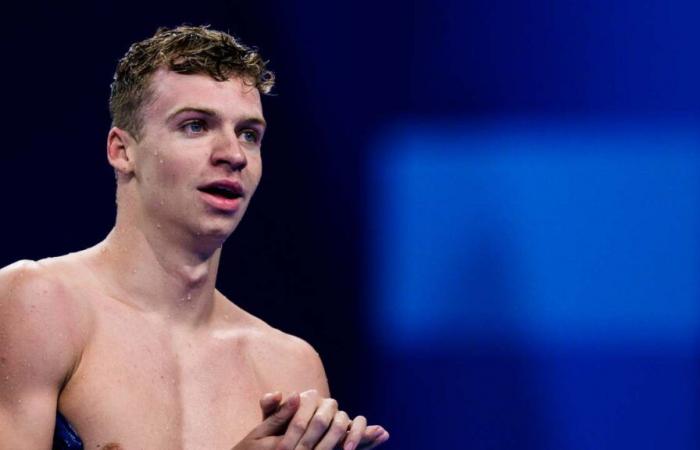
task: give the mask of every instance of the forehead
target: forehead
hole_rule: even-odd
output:
[[[262,107],[259,92],[255,85],[240,77],[234,76],[224,81],[217,81],[205,74],[182,74],[164,69],[160,69],[153,74],[149,84],[151,97],[144,111],[146,120],[151,116],[167,115],[171,112],[183,107],[201,108],[214,110],[223,115],[234,119],[239,116],[254,117],[262,118]]]

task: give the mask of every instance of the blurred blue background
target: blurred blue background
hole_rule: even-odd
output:
[[[697,344],[700,325],[699,247],[700,211],[700,136],[690,124],[584,122],[566,123],[540,119],[515,122],[504,120],[459,125],[418,122],[397,124],[379,143],[373,169],[371,215],[374,225],[368,259],[373,340],[381,350],[380,364],[392,361],[382,376],[391,402],[379,404],[383,415],[392,415],[394,401],[409,392],[420,397],[446,448],[697,448],[698,402]],[[431,448],[434,437],[423,431],[404,441],[409,448]],[[425,419],[419,415],[402,415],[399,430],[421,430]]]
[[[278,327],[309,340],[324,358],[333,394],[344,408],[387,427],[393,436],[386,449],[700,449],[700,170],[698,26],[700,3],[688,1],[437,1],[263,2],[174,0],[169,2],[22,3],[6,10],[2,30],[3,144],[1,189],[3,201],[2,263],[65,253],[94,244],[105,236],[114,221],[113,176],[105,160],[108,86],[117,60],[132,42],[150,36],[158,26],[209,23],[259,47],[279,77],[276,95],[263,101],[270,128],[264,146],[265,176],[247,217],[225,247],[219,286],[234,301]]]

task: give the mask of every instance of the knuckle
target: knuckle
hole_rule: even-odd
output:
[[[301,435],[305,430],[306,428],[306,424],[301,422],[301,421],[296,420],[298,421],[294,421],[289,424],[289,428],[293,433]]]
[[[331,429],[326,436],[327,436],[329,440],[335,444],[341,441],[342,441],[346,434],[344,430],[342,429]]]
[[[318,405],[319,401],[318,396],[314,394],[309,391],[307,391],[301,394],[300,395],[300,399],[303,404],[313,404]]]
[[[349,433],[356,437],[360,435],[364,432],[366,425],[362,420],[365,419],[361,416],[357,416],[350,422],[349,429]]]
[[[340,417],[335,420],[334,421],[332,425],[332,429],[334,433],[338,434],[341,433],[345,433],[347,430],[350,422],[349,419]]]
[[[352,422],[352,426],[353,428],[357,428],[361,430],[365,429],[367,426],[367,418],[366,420],[364,416],[358,416],[354,418]]]
[[[325,418],[321,416],[317,415],[315,416],[314,416],[309,425],[309,428],[312,432],[321,433],[326,429],[328,424]]]
[[[324,401],[333,409],[336,410],[338,409],[338,401],[332,398],[329,398]]]
[[[351,420],[348,414],[344,411],[339,411],[337,414],[338,418],[339,417],[343,424],[347,426],[351,421]]]

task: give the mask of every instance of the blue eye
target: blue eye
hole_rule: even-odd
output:
[[[246,142],[253,143],[257,143],[259,139],[259,135],[256,131],[251,129],[247,129],[242,131],[241,135]]]
[[[200,120],[196,120],[185,123],[182,127],[187,134],[200,134],[206,130],[204,122]]]

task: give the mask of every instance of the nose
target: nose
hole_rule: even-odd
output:
[[[211,161],[213,165],[228,165],[234,171],[241,171],[247,164],[247,157],[239,139],[234,130],[219,135],[215,143],[211,156]]]

